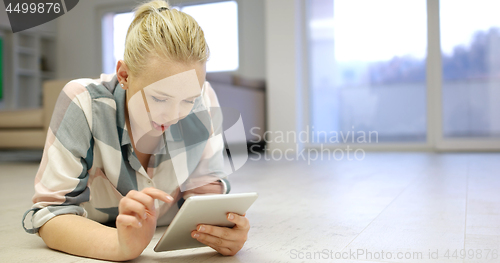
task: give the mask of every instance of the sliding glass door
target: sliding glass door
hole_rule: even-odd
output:
[[[308,57],[308,122],[310,133],[311,146],[319,144],[343,144],[347,143],[389,145],[420,145],[426,148],[447,150],[460,149],[500,149],[500,101],[500,20],[497,13],[500,8],[500,1],[470,0],[309,0],[306,5],[306,28]],[[429,34],[428,27],[438,28],[437,34]],[[434,77],[426,79],[430,69]],[[376,138],[365,135],[376,134]],[[427,21],[436,21],[433,25]]]
[[[440,20],[442,60],[442,136],[440,142],[440,148],[496,148],[500,139],[500,20],[497,13],[500,8],[500,1],[478,0],[440,0]]]
[[[426,29],[426,8],[425,1],[417,0],[312,0],[309,5],[310,9],[309,15],[310,85],[310,124],[316,132],[316,138],[312,138],[314,142],[322,143],[336,141],[330,137],[340,134],[346,136],[348,132],[355,134],[355,138],[347,139],[362,142],[366,139],[359,136],[370,132],[378,134],[378,138],[370,138],[379,142],[426,142],[426,74],[425,70],[427,42]]]

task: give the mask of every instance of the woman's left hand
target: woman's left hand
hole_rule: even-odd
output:
[[[248,232],[250,228],[249,220],[244,215],[240,215],[233,213],[228,213],[226,217],[228,221],[235,223],[235,226],[231,228],[208,225],[198,225],[196,230],[192,231],[191,236],[200,242],[211,247],[223,255],[229,256],[235,255],[243,246],[247,239]]]
[[[208,194],[222,194],[223,190],[223,187],[221,182],[217,181],[213,181],[214,179],[210,177],[208,177],[207,182],[201,186],[200,187],[191,189],[184,192],[183,195],[184,199],[186,199],[191,196],[195,195]]]

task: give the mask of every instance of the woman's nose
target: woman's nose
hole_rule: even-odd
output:
[[[180,115],[180,111],[178,105],[176,106],[174,106],[167,110],[163,112],[162,116],[162,124],[172,125],[177,123],[179,120],[181,116]]]

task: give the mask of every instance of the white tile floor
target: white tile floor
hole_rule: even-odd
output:
[[[368,153],[363,161],[316,161],[309,165],[303,161],[250,161],[239,171],[230,177],[234,193],[256,191],[261,196],[247,213],[252,225],[248,241],[243,249],[234,257],[222,257],[209,248],[173,252],[155,253],[152,249],[165,228],[159,228],[151,244],[135,262],[328,262],[340,257],[345,259],[338,262],[500,262],[500,174],[500,153],[467,153],[445,154],[415,153]],[[24,233],[20,222],[23,212],[30,207],[33,190],[33,177],[38,167],[37,163],[0,163],[0,198],[1,202],[0,249],[0,262],[87,262],[95,260],[76,257],[48,249],[39,237]],[[466,259],[460,259],[465,251]]]

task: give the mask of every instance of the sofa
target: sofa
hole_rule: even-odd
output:
[[[56,101],[62,89],[69,80],[50,80],[43,83],[43,93],[42,108],[34,109],[29,109],[6,111],[0,111],[0,149],[41,149],[44,147],[46,136]]]

